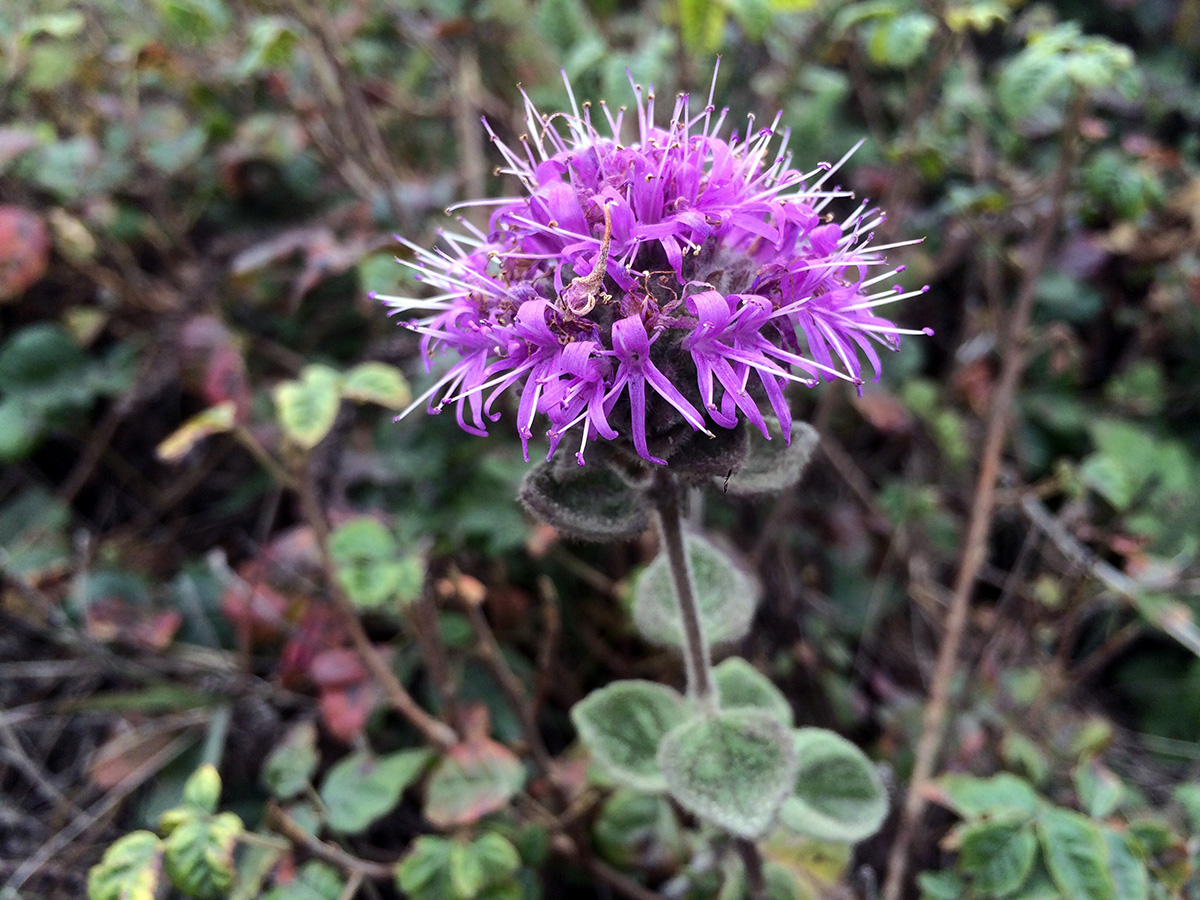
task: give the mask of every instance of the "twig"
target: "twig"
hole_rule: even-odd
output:
[[[653,495],[656,522],[662,549],[668,559],[672,581],[684,638],[683,647],[687,673],[688,692],[706,712],[715,706],[709,649],[705,641],[694,586],[694,580],[682,530],[679,487],[672,474],[656,473]]]
[[[478,652],[498,682],[506,699],[519,719],[526,742],[537,766],[546,776],[552,776],[553,762],[540,733],[524,686],[504,657],[502,648],[481,608],[480,603],[459,593],[460,597],[478,641]]]
[[[1128,601],[1145,616],[1148,612],[1141,597],[1151,590],[1099,557],[1071,534],[1064,525],[1053,516],[1033,493],[1027,493],[1021,498],[1020,505],[1022,511],[1035,527],[1044,533],[1061,553],[1101,583],[1106,589]],[[1149,615],[1154,624],[1194,654],[1200,657],[1200,632],[1186,607],[1165,603],[1157,615]]]
[[[312,856],[337,867],[353,876],[381,880],[394,878],[395,869],[394,865],[366,860],[353,855],[334,843],[323,841],[306,831],[280,807],[272,801],[267,805],[266,820],[269,828],[306,849]]]
[[[190,734],[182,734],[134,769],[114,787],[54,835],[17,869],[0,890],[0,900],[19,900],[21,889],[27,881],[58,853],[89,830],[97,821],[117,807],[134,790],[190,745],[193,739]]]
[[[458,736],[449,725],[432,716],[420,707],[373,645],[360,620],[356,609],[341,587],[333,558],[329,549],[329,528],[323,511],[317,501],[311,480],[305,472],[295,483],[305,520],[313,530],[321,561],[322,568],[335,608],[355,647],[360,659],[383,689],[393,707],[423,734],[429,742],[445,751],[458,744]]]
[[[755,843],[747,839],[740,838],[735,841],[736,849],[742,861],[746,880],[748,900],[767,900],[767,884],[765,878],[762,858]]]
[[[486,180],[487,166],[482,143],[484,133],[479,121],[479,104],[478,99],[482,80],[477,56],[474,48],[463,47],[457,59],[456,88],[454,100],[456,138],[461,154],[461,167],[464,192],[467,197],[486,197]],[[466,216],[477,225],[481,224],[482,208],[476,207],[465,211]]]
[[[980,467],[972,505],[965,546],[956,577],[928,701],[925,706],[913,770],[902,811],[898,833],[888,858],[888,875],[882,893],[883,900],[900,900],[908,869],[910,850],[927,803],[926,786],[932,775],[944,733],[952,683],[968,619],[970,598],[985,556],[1011,405],[1026,360],[1025,341],[1038,281],[1048,259],[1063,213],[1073,165],[1079,123],[1086,106],[1086,93],[1077,89],[1063,130],[1061,155],[1051,191],[1051,205],[1040,225],[1035,244],[1013,309],[999,381],[989,410]]]
[[[413,627],[413,634],[419,652],[428,671],[430,681],[440,703],[442,717],[450,722],[456,722],[459,704],[454,680],[444,644],[439,635],[436,607],[432,592],[427,584],[422,591],[420,599],[409,608],[409,617]]]
[[[537,585],[542,604],[542,635],[537,652],[535,686],[530,704],[532,715],[536,717],[545,701],[552,677],[551,673],[557,647],[561,632],[561,620],[559,596],[552,580],[544,575],[538,578]]]

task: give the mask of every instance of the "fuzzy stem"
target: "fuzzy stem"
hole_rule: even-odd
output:
[[[656,514],[655,518],[661,546],[667,557],[684,636],[684,653],[689,694],[694,697],[705,711],[716,710],[709,649],[705,640],[695,593],[694,580],[684,542],[681,519],[679,486],[671,475],[661,471],[656,474],[652,493]]]

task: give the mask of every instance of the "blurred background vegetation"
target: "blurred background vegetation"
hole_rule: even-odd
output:
[[[739,649],[784,688],[802,723],[836,728],[888,765],[900,805],[975,491],[983,432],[1005,358],[1022,353],[990,539],[972,601],[940,772],[1020,776],[1051,802],[1133,835],[1152,880],[1143,896],[1200,896],[1192,863],[1200,826],[1200,232],[1200,3],[1195,0],[864,0],[338,0],[7,0],[0,15],[0,888],[40,897],[82,897],[87,870],[120,833],[154,824],[200,761],[219,765],[229,804],[252,826],[263,821],[271,791],[258,769],[295,721],[319,720],[322,771],[368,734],[375,746],[400,746],[404,734],[364,679],[317,663],[335,649],[312,532],[286,487],[245,448],[279,443],[272,391],[314,362],[342,371],[369,360],[396,367],[418,392],[427,381],[414,341],[366,293],[420,290],[395,261],[394,233],[431,246],[450,202],[506,192],[479,116],[511,140],[524,130],[519,84],[546,110],[566,103],[560,68],[579,98],[627,103],[630,77],[668,96],[706,92],[719,54],[718,103],[765,125],[779,109],[802,170],[865,141],[842,177],[888,211],[887,238],[926,237],[897,255],[907,285],[931,287],[897,312],[906,326],[933,326],[936,337],[910,340],[860,398],[839,383],[792,395],[794,412],[820,429],[824,450],[797,491],[760,503],[709,496],[694,513],[748,559],[767,589],[757,626]],[[612,676],[676,679],[676,661],[635,637],[624,610],[628,582],[653,553],[649,541],[606,547],[564,544],[526,518],[513,498],[525,465],[507,415],[486,441],[461,434],[450,417],[413,417],[396,426],[379,402],[335,407],[306,470],[334,524],[367,514],[383,525],[395,596],[427,594],[427,622],[368,612],[372,637],[395,644],[395,665],[424,703],[439,699],[414,650],[427,626],[447,644],[459,696],[487,704],[497,740],[519,745],[521,728],[494,675],[478,660],[466,615],[437,591],[450,578],[471,578],[514,670],[546,694],[538,722],[553,753],[573,740],[565,709]],[[912,839],[913,897],[991,896],[954,822],[993,815],[939,780],[935,812]],[[596,827],[596,851],[617,869],[659,888],[690,865],[674,836],[630,810]],[[891,826],[847,860],[788,857],[817,896],[869,896],[898,831]],[[360,856],[394,861],[426,826],[402,803],[343,843]],[[513,896],[607,896],[576,868],[550,861]],[[1011,346],[1005,332],[1025,281],[1033,292],[1032,328]],[[546,607],[560,600],[563,635],[552,660],[539,659]],[[1065,195],[1051,189],[1067,152]],[[395,896],[385,881],[363,896]]]

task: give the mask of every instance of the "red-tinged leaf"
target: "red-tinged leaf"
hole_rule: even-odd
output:
[[[314,658],[323,651],[344,645],[347,636],[335,612],[322,604],[311,603],[305,611],[295,631],[285,644],[280,656],[279,675],[284,686],[293,689],[304,685],[309,678],[309,672]]]
[[[255,559],[238,567],[239,578],[230,583],[222,598],[222,609],[227,618],[242,630],[248,632],[251,642],[264,642],[278,638],[284,631],[287,625],[286,616],[290,603],[287,597],[263,581],[261,573],[262,567]]]
[[[141,619],[130,629],[129,636],[133,643],[148,650],[161,651],[170,646],[183,621],[182,614],[177,610],[166,610]]]
[[[119,597],[108,597],[93,602],[88,606],[85,616],[87,632],[95,640],[106,642],[119,640],[151,650],[161,650],[170,644],[182,621],[181,614],[176,610],[158,611],[145,610]]]
[[[349,743],[362,734],[368,719],[380,698],[380,693],[374,683],[364,680],[341,687],[321,691],[318,704],[326,729],[336,739]]]
[[[282,532],[267,545],[259,555],[270,573],[278,573],[294,578],[305,573],[318,574],[320,569],[320,557],[313,531],[307,526],[296,526]]]
[[[424,813],[429,821],[440,829],[469,824],[492,812],[503,809],[524,784],[525,770],[519,759],[504,746],[486,737],[475,737],[451,749],[436,766],[428,781]]]
[[[241,354],[231,345],[223,345],[215,350],[209,360],[203,382],[203,397],[211,404],[230,402],[235,406],[238,421],[247,421],[250,417],[252,397],[245,362]]]
[[[42,217],[31,211],[18,206],[0,206],[0,303],[18,297],[44,276],[49,262],[50,236]]]
[[[251,394],[244,358],[234,334],[217,318],[207,315],[193,316],[181,328],[178,339],[182,372],[185,384],[211,404],[233,402],[237,421],[247,421],[250,412]]]
[[[990,407],[993,390],[995,383],[995,377],[990,360],[981,358],[969,362],[956,371],[952,379],[954,387],[966,400],[971,409],[976,415],[983,416]]]
[[[323,688],[338,688],[369,679],[369,673],[354,650],[347,648],[333,648],[319,653],[313,658],[309,671],[309,675],[317,686]]]

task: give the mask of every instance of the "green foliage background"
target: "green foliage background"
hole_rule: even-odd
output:
[[[780,109],[798,166],[808,168],[866,139],[842,177],[889,212],[887,239],[926,238],[896,255],[909,286],[931,286],[897,315],[937,336],[910,340],[860,399],[836,384],[792,396],[795,415],[819,428],[823,447],[800,489],[763,502],[713,495],[698,511],[711,531],[746,556],[765,595],[754,628],[736,646],[783,689],[798,722],[848,733],[904,785],[975,484],[984,420],[994,396],[1009,315],[1047,205],[1073,98],[1087,94],[1061,225],[1037,287],[1025,376],[1013,406],[998,509],[969,628],[944,761],[946,772],[999,781],[1001,801],[964,806],[961,783],[938,781],[942,808],[914,850],[924,896],[1110,896],[1194,896],[1200,748],[1200,142],[1200,3],[768,0],[439,0],[347,0],[327,4],[222,0],[13,0],[0,9],[0,608],[0,702],[22,750],[61,794],[49,800],[14,756],[0,757],[0,788],[13,799],[13,835],[0,837],[0,880],[64,897],[120,834],[132,860],[159,859],[153,832],[199,761],[219,764],[231,806],[252,829],[280,797],[257,770],[296,718],[321,722],[295,793],[312,789],[364,734],[382,754],[407,752],[412,734],[312,666],[323,586],[298,506],[235,431],[269,447],[313,447],[307,468],[334,525],[338,578],[423,703],[439,703],[416,648],[427,626],[448,645],[458,694],[486,705],[497,741],[519,742],[519,714],[476,655],[467,614],[437,594],[424,627],[398,613],[460,574],[478,583],[512,669],[535,684],[546,578],[556,587],[566,624],[539,723],[556,754],[574,739],[567,710],[588,689],[616,677],[673,680],[673,657],[638,636],[630,621],[631,588],[650,553],[641,541],[599,547],[559,542],[526,520],[514,498],[525,467],[507,415],[487,441],[462,435],[448,416],[391,421],[391,411],[428,382],[415,343],[366,294],[418,289],[394,260],[393,232],[431,245],[450,202],[506,191],[478,117],[512,140],[524,129],[518,84],[545,110],[565,103],[560,68],[581,100],[629,102],[628,80],[655,84],[660,97],[707,93],[717,54],[716,96],[737,128],[752,110],[762,126]],[[455,896],[579,896],[580,874],[527,850],[515,833],[484,832],[479,853],[426,836],[401,797],[406,781],[347,847],[406,850],[399,888],[434,897],[450,855],[467,860]],[[613,865],[657,885],[687,874],[696,897],[708,896],[671,811],[614,794],[597,816],[594,841]],[[1058,834],[1144,866],[1145,886],[1065,869]],[[63,828],[61,801],[86,807],[109,790],[115,806],[73,840],[58,866],[25,872]],[[310,860],[287,894],[264,865],[255,882],[271,897],[338,897],[342,876]],[[772,858],[803,884],[827,886],[854,868],[785,846]],[[881,868],[893,833],[886,828],[854,861]],[[150,757],[111,742],[131,730]],[[1081,894],[1063,888],[1076,876],[1099,879]],[[159,445],[187,422],[170,460]]]

